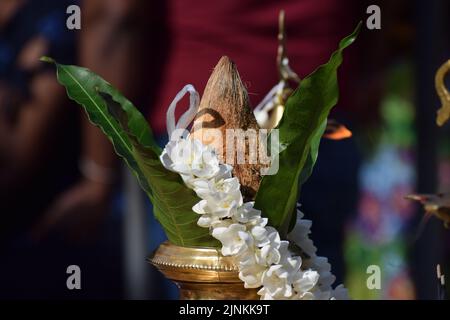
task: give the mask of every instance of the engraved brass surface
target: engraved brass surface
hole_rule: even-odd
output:
[[[238,278],[238,267],[236,262],[233,257],[225,257],[220,253],[219,249],[213,248],[204,248],[182,247],[174,245],[169,242],[164,242],[154,253],[148,260],[152,264],[169,279],[175,282],[180,290],[180,299],[185,300],[195,299],[206,300],[214,299],[221,300],[246,300],[259,299],[257,292],[258,289],[248,289],[244,288],[244,283]]]

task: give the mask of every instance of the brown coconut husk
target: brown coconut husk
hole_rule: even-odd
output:
[[[227,144],[226,133],[226,129],[240,129],[244,130],[255,129],[257,136],[259,128],[250,106],[247,90],[242,82],[235,64],[228,57],[224,56],[220,60],[214,69],[209,79],[200,102],[199,110],[195,119],[191,132],[191,137],[198,139],[204,143],[213,146],[219,157],[224,163],[227,158],[226,149]],[[241,190],[246,200],[254,199],[261,180],[260,170],[261,164],[249,164],[248,157],[248,138],[246,138],[245,145],[245,164],[237,164],[236,154],[235,153],[233,163],[226,162],[234,166],[233,173],[240,181],[241,185]],[[223,139],[219,138],[215,135],[220,129]]]

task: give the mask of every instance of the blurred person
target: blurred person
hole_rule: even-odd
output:
[[[66,100],[64,90],[58,84],[51,69],[41,64],[39,58],[43,55],[51,55],[69,63],[74,61],[74,40],[65,27],[65,12],[64,1],[57,5],[49,1],[15,1],[5,0],[0,3],[0,164],[0,188],[3,200],[1,206],[7,206],[8,210],[1,210],[7,223],[2,225],[1,237],[14,229],[6,230],[10,223],[29,224],[49,200],[46,190],[50,194],[61,188],[63,184],[62,178],[57,176],[56,172],[67,167],[61,162],[69,160],[64,157],[58,158],[57,152],[62,151],[67,152],[72,151],[64,147],[65,139],[69,144],[74,135],[72,126],[62,127],[68,122],[76,124],[70,117],[74,115],[74,109],[63,107]],[[22,206],[34,206],[34,212],[18,209]],[[59,132],[64,132],[66,136],[59,135],[62,139],[58,139]],[[76,152],[76,143],[71,149]],[[57,179],[59,186],[53,184]],[[30,192],[35,186],[35,192]],[[26,197],[27,201],[22,201]]]
[[[0,194],[2,200],[0,204],[0,213],[3,221],[0,227],[0,269],[1,297],[12,298],[39,296],[45,284],[34,280],[42,278],[26,274],[30,260],[37,260],[38,256],[48,258],[40,247],[34,246],[28,235],[28,231],[38,219],[50,201],[76,177],[74,160],[77,152],[77,118],[75,110],[67,105],[64,90],[57,84],[53,71],[39,62],[40,56],[48,54],[69,63],[74,61],[74,45],[73,38],[65,28],[65,12],[64,1],[57,4],[51,1],[12,1],[6,0],[0,2]],[[37,270],[42,271],[44,276],[48,272],[38,266]]]
[[[3,201],[0,210],[6,223],[1,224],[0,263],[2,296],[9,298],[64,298],[73,297],[93,298],[122,297],[120,215],[110,215],[112,205],[115,212],[121,209],[121,198],[116,191],[120,176],[117,160],[110,143],[99,130],[90,124],[83,112],[69,103],[62,86],[57,83],[53,67],[39,62],[41,55],[47,55],[62,63],[76,63],[90,68],[118,88],[138,106],[145,107],[156,93],[163,57],[168,54],[165,45],[155,45],[159,38],[168,35],[164,29],[165,7],[163,2],[111,0],[82,1],[82,29],[79,35],[79,58],[76,62],[75,33],[65,29],[66,7],[74,1],[25,1],[2,1],[0,9],[1,40],[0,44],[1,88],[0,92],[1,112],[0,162],[0,190]],[[66,280],[65,268],[72,263],[79,263],[83,273],[83,283],[87,284],[83,292],[69,292],[65,286]],[[43,261],[36,270],[39,275],[26,273],[28,259]]]
[[[39,223],[35,226],[34,233],[37,237],[43,237],[53,229],[61,225],[67,224],[73,234],[83,238],[91,223],[86,219],[95,219],[101,221],[107,211],[113,191],[112,186],[119,176],[116,157],[109,141],[97,128],[91,125],[86,116],[82,113],[81,153],[79,157],[79,163],[81,178],[55,201]],[[141,52],[135,46],[143,41],[132,41],[131,37],[135,35],[135,30],[128,29],[130,25],[134,28],[134,24],[124,20],[131,15],[137,1],[111,1],[83,1],[82,28],[79,38],[79,64],[91,69],[106,79],[130,97],[138,79],[129,75],[134,72],[132,63],[125,62],[135,52]],[[66,223],[75,220],[81,220],[85,217],[85,221],[78,224]]]
[[[167,52],[164,41],[157,40],[167,35],[164,20],[166,16],[164,2],[153,2],[138,0],[90,0],[81,2],[82,8],[82,27],[79,37],[79,59],[78,64],[87,67],[105,79],[117,88],[144,112],[157,91],[157,86],[163,65],[162,61]],[[103,221],[113,220],[115,226],[119,227],[123,222],[121,216],[108,217],[108,208],[112,203],[116,211],[127,211],[123,204],[123,193],[114,186],[120,177],[120,168],[111,144],[101,131],[90,123],[81,110],[82,114],[82,131],[81,152],[79,159],[81,176],[79,180],[58,197],[51,205],[34,229],[34,234],[40,238],[45,237],[54,230],[65,226],[68,233],[79,239],[85,239],[95,232],[95,227]],[[115,239],[108,244],[108,250],[121,251],[121,234],[116,230],[115,234],[109,235]],[[156,281],[163,278],[155,271]],[[121,285],[121,279],[115,278],[114,282]],[[142,264],[148,265],[143,256]]]
[[[164,47],[152,48],[148,42],[153,38],[157,38],[164,34],[160,21],[160,13],[165,5],[153,4],[139,0],[92,0],[82,2],[82,28],[79,40],[80,49],[79,64],[90,69],[101,76],[117,88],[137,106],[145,106],[156,90],[148,90],[148,86],[152,84],[152,79],[157,79],[161,66],[159,54]],[[81,169],[83,176],[79,182],[59,198],[37,229],[39,233],[44,233],[54,225],[66,219],[71,219],[82,215],[87,217],[98,216],[105,212],[104,208],[107,204],[112,191],[111,182],[119,176],[117,164],[117,157],[113,151],[112,145],[99,129],[90,124],[83,111],[82,128],[82,153],[80,157]]]
[[[120,265],[117,252],[110,249],[119,245],[108,243],[108,228],[103,228],[101,233],[96,233],[108,208],[113,184],[81,178],[78,162],[80,152],[79,109],[71,104],[67,98],[64,88],[57,83],[54,68],[39,61],[40,56],[47,55],[62,63],[76,63],[75,32],[66,28],[66,8],[78,1],[22,0],[1,0],[0,5],[0,189],[2,222],[0,229],[0,298],[21,298],[120,297],[120,281],[109,282],[110,278],[120,279]],[[69,291],[66,286],[66,268],[73,264],[79,265],[83,271],[84,292]],[[83,207],[72,207],[73,199],[64,196],[64,192],[73,184],[73,194],[84,195]],[[96,240],[85,245],[86,234],[98,236]],[[66,214],[69,208],[73,209],[71,215]],[[65,220],[62,216],[71,216]]]

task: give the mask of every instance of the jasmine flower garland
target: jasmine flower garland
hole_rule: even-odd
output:
[[[341,284],[333,290],[332,285],[335,279],[331,272],[331,267],[326,258],[317,256],[315,247],[309,237],[311,221],[303,219],[303,214],[297,210],[297,223],[287,238],[299,246],[310,258],[303,260],[289,251],[289,242],[281,239],[277,229],[267,225],[269,219],[262,217],[260,210],[255,209],[253,202],[243,202],[239,180],[232,176],[232,166],[220,163],[213,149],[194,139],[179,138],[168,143],[159,158],[166,169],[179,173],[186,185],[194,191],[201,200],[191,209],[200,215],[198,222],[199,227],[209,228],[212,236],[222,243],[221,253],[225,256],[235,256],[239,264],[239,277],[243,282],[245,288],[261,288],[258,292],[262,299],[348,299],[347,291]]]

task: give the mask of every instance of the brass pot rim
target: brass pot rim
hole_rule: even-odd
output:
[[[245,288],[244,284],[239,277],[238,263],[234,257],[226,257],[222,255],[220,249],[208,247],[185,247],[177,246],[167,241],[158,246],[158,248],[147,260],[169,279],[175,282],[180,289],[180,299],[259,299],[258,288],[253,289]]]
[[[146,259],[169,278],[176,281],[203,282],[242,282],[238,276],[238,264],[234,257],[227,257],[223,256],[218,248],[206,247],[184,247],[178,246],[166,241],[159,246],[152,255]]]

